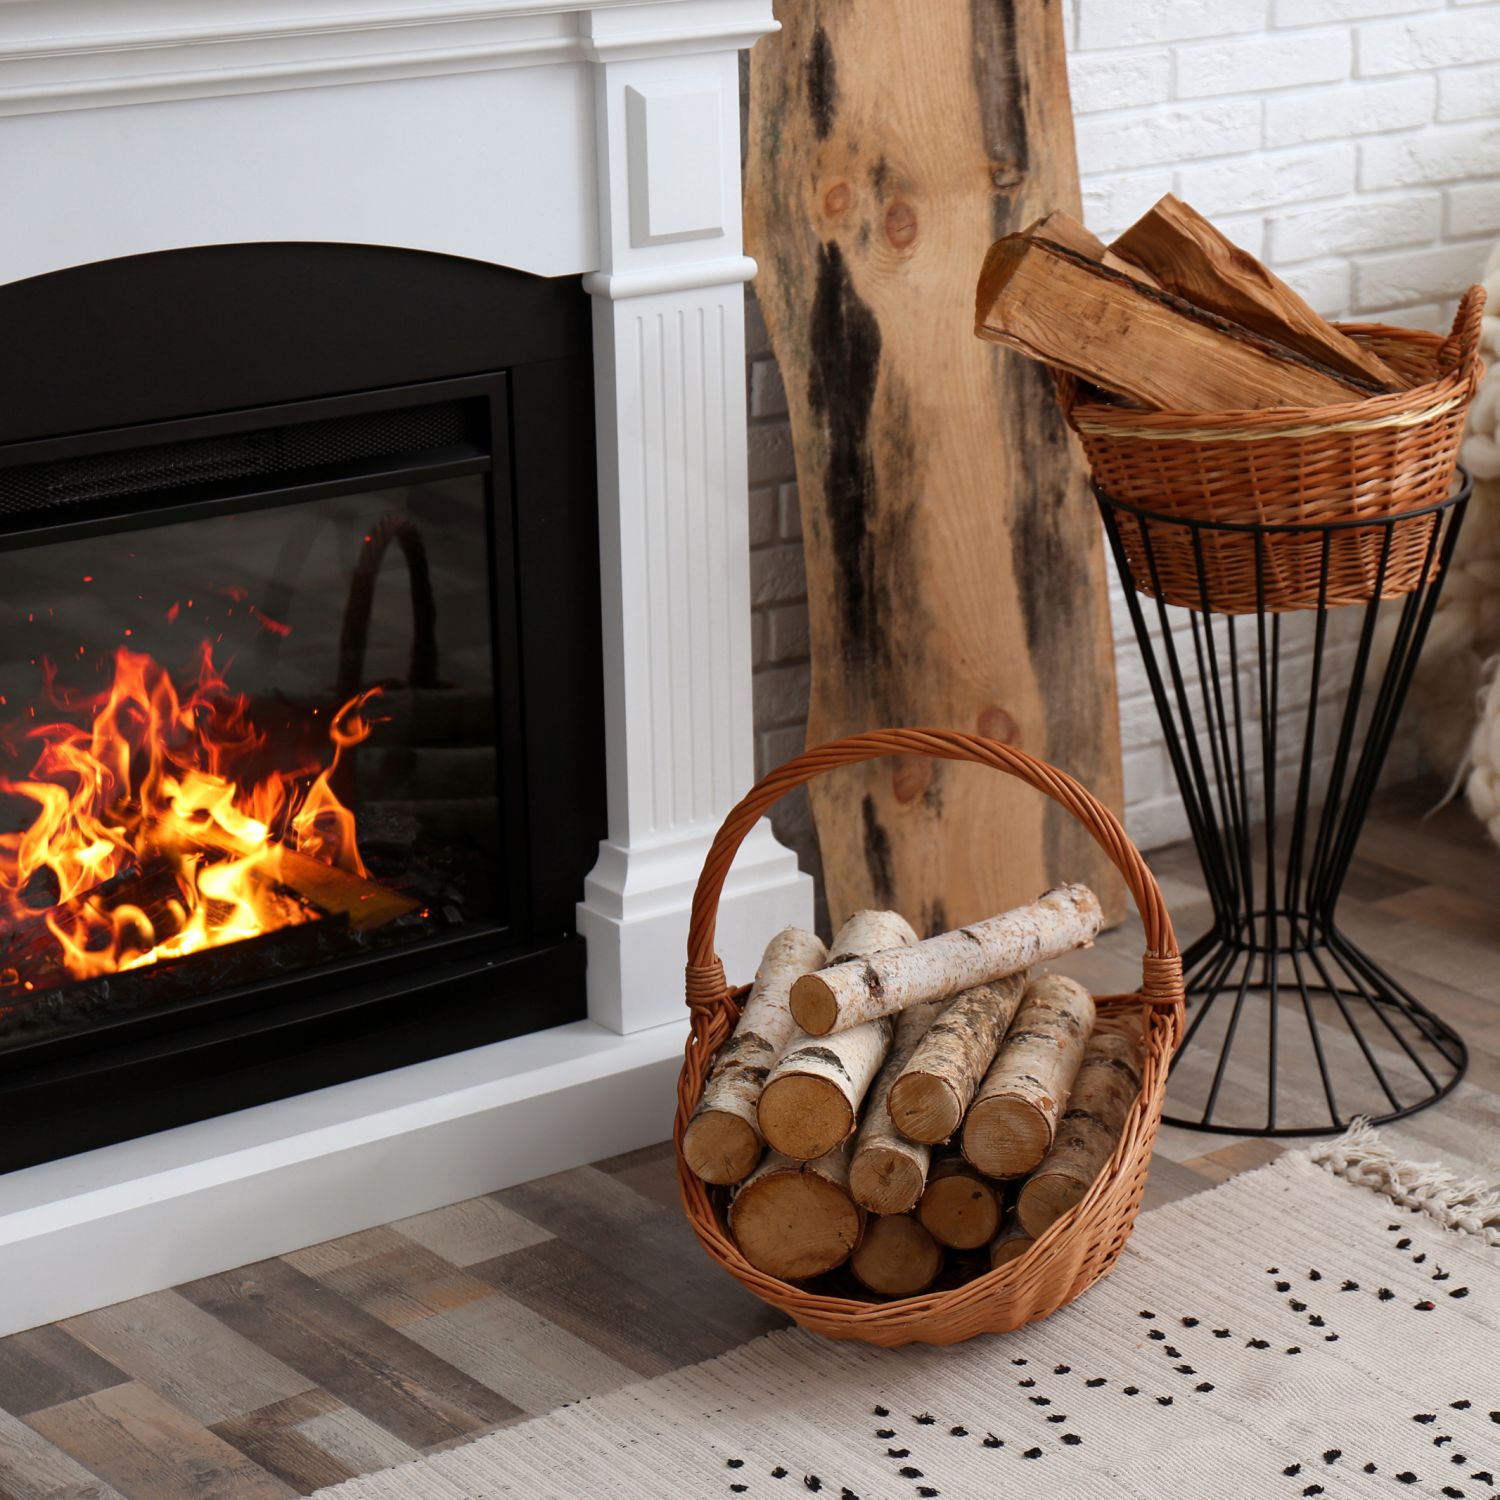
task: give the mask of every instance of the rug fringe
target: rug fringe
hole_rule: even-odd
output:
[[[1445,1227],[1476,1236],[1492,1246],[1500,1246],[1500,1192],[1479,1178],[1462,1179],[1441,1164],[1404,1162],[1387,1146],[1367,1118],[1356,1118],[1342,1138],[1314,1145],[1308,1153],[1313,1162],[1355,1184],[1375,1190],[1400,1205],[1420,1211]]]

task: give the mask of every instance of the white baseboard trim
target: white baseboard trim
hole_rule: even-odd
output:
[[[664,1139],[670,1134],[675,1084],[687,1032],[684,1020],[621,1036],[585,1020],[0,1176],[0,1337]]]

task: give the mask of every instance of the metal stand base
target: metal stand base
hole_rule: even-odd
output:
[[[1164,1121],[1191,1129],[1251,1136],[1335,1134],[1361,1114],[1379,1123],[1405,1117],[1445,1097],[1463,1077],[1468,1055],[1462,1039],[1339,929],[1339,897],[1449,563],[1469,491],[1466,477],[1456,494],[1435,508],[1422,580],[1412,592],[1381,600],[1395,528],[1410,518],[1276,528],[1179,520],[1098,496],[1214,914],[1212,928],[1184,951],[1189,1026],[1173,1065]],[[1254,612],[1219,613],[1202,533],[1238,533],[1255,554],[1255,576],[1269,578],[1275,545],[1290,531],[1322,537],[1323,570],[1315,595],[1295,613],[1274,612],[1263,589]],[[1354,523],[1372,538],[1378,565],[1369,602],[1333,609],[1327,602],[1332,536]],[[1192,531],[1200,585],[1191,608],[1165,604],[1153,550],[1171,535],[1181,556],[1182,527]],[[1281,1101],[1298,1101],[1289,1119]]]

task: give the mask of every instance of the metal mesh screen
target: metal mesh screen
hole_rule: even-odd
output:
[[[473,436],[468,404],[456,401],[383,412],[375,412],[79,458],[0,469],[0,515],[19,515],[52,508],[293,472],[328,465],[400,455],[404,456],[461,444]]]

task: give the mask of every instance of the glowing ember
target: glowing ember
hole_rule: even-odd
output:
[[[0,987],[33,972],[43,986],[127,970],[318,919],[319,908],[298,895],[310,860],[345,873],[351,882],[369,878],[357,846],[354,817],[330,785],[344,753],[370,736],[367,691],[342,706],[327,729],[332,750],[312,765],[266,769],[274,751],[249,716],[247,698],[230,692],[205,641],[196,655],[196,680],[185,696],[154,658],[119,648],[109,691],[80,701],[61,691],[53,664],[42,662],[46,703],[83,720],[14,725],[4,737],[41,746],[26,780],[0,776],[0,794],[26,799],[37,809],[28,828],[0,836],[0,925],[7,926],[4,965],[16,965],[18,940],[24,954],[19,968],[0,967]]]

